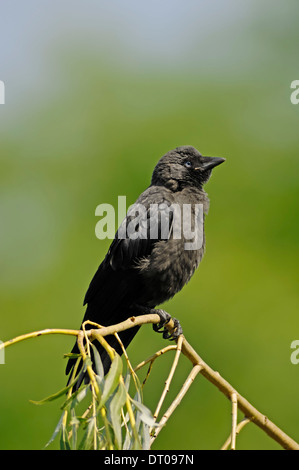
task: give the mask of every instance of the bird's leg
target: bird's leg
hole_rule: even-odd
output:
[[[170,319],[172,319],[174,323],[174,328],[172,333],[170,333],[165,326],[163,331],[159,331],[159,330],[160,329],[156,329],[160,324],[160,323],[157,325],[153,325],[153,327],[154,331],[158,331],[158,332],[163,333],[163,338],[165,339],[174,340],[178,339],[179,336],[183,334],[183,331],[181,326],[179,320],[173,317],[170,317]],[[162,312],[167,313],[165,314],[169,315],[168,313],[162,310]],[[160,316],[159,312],[157,312],[159,316]],[[165,323],[168,323],[169,319],[168,321]]]
[[[164,310],[160,309],[152,309],[152,313],[154,313],[158,314],[160,318],[160,322],[157,324],[153,324],[153,327],[154,331],[158,332],[163,334],[163,338],[165,339],[176,340],[183,332],[182,328],[179,322],[176,318],[171,317],[169,313]],[[174,324],[174,329],[172,333],[169,332],[165,326],[171,319],[173,320]]]
[[[139,305],[135,305],[134,308],[135,311],[138,311],[139,314],[158,314],[160,318],[160,322],[157,324],[153,324],[153,328],[155,332],[162,333],[164,339],[176,340],[183,332],[182,328],[179,321],[171,316],[169,313],[164,310],[147,307],[144,307]],[[174,331],[170,334],[165,325],[172,319],[174,323]]]

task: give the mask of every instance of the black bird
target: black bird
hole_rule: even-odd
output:
[[[193,146],[181,146],[165,154],[158,162],[153,173],[150,186],[141,194],[119,228],[105,258],[99,267],[90,284],[84,300],[87,307],[83,321],[89,320],[105,326],[118,323],[133,315],[148,313],[157,306],[172,298],[190,279],[203,257],[205,246],[203,224],[192,224],[196,236],[200,239],[200,230],[202,230],[202,242],[193,249],[186,249],[186,243],[191,241],[182,232],[180,237],[175,235],[175,227],[182,226],[182,218],[175,219],[176,212],[170,208],[174,206],[182,210],[184,205],[191,207],[191,213],[195,218],[195,206],[203,207],[203,220],[209,209],[209,200],[203,186],[210,178],[212,169],[223,162],[224,158],[203,156]],[[125,347],[127,347],[140,327],[135,327],[119,334]],[[105,350],[96,341],[96,346],[100,354],[105,374],[109,370],[110,360]],[[105,337],[120,355],[122,351],[115,337]],[[70,373],[75,363],[76,358],[70,358],[66,370],[66,374]],[[167,321],[161,310],[152,310],[161,315],[161,321]],[[163,223],[168,220],[169,230],[165,232]],[[83,373],[75,386],[78,388],[84,377]],[[79,353],[76,343],[71,353]],[[177,322],[177,334],[182,331]],[[136,207],[144,210],[136,213]],[[133,228],[129,234],[130,221]]]

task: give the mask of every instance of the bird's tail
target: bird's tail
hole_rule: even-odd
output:
[[[84,302],[87,306],[82,324],[86,322],[85,329],[95,328],[86,321],[94,322],[103,326],[107,326],[116,324],[132,316],[132,301],[135,297],[136,281],[130,277],[135,276],[135,271],[128,271],[125,276],[122,270],[114,270],[104,261],[100,266],[91,282],[85,297]],[[97,340],[93,342],[100,355],[104,370],[104,375],[108,372],[111,362],[107,352]],[[118,334],[125,348],[127,348],[140,327],[133,327]],[[118,354],[122,355],[122,348],[114,335],[110,335],[104,338],[114,348]],[[68,362],[66,369],[66,374],[70,374],[76,364],[77,358],[72,356]],[[75,387],[77,390],[83,381],[88,382],[89,380],[86,373],[83,369]],[[78,354],[79,350],[77,341],[73,348],[72,353]],[[93,360],[93,367],[95,365]]]

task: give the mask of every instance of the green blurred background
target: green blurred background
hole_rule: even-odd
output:
[[[216,169],[206,188],[211,200],[210,212],[206,222],[207,250],[203,261],[191,282],[164,308],[181,321],[186,337],[201,356],[255,406],[295,439],[299,441],[299,366],[290,362],[290,343],[299,337],[298,318],[298,215],[299,107],[290,103],[290,83],[298,77],[298,2],[270,0],[173,1],[68,1],[6,0],[1,3],[0,37],[1,53],[0,78],[6,86],[6,104],[0,106],[1,129],[0,216],[1,310],[0,337],[3,341],[24,333],[45,328],[78,328],[84,312],[82,301],[87,287],[110,242],[97,240],[95,236],[95,207],[102,202],[116,205],[118,195],[126,195],[130,205],[149,184],[152,170],[160,156],[178,145],[194,145],[205,155],[226,156],[226,164]],[[65,385],[63,354],[71,350],[73,339],[61,336],[49,336],[21,343],[6,350],[5,364],[0,366],[0,449],[41,449],[49,439],[60,416],[59,402],[39,407],[30,403],[57,391]],[[230,431],[230,402],[202,377],[198,377],[181,404],[155,442],[155,449],[215,449],[221,447]],[[161,337],[145,326],[127,351],[134,365],[166,344]],[[237,438],[237,449],[279,449],[278,445],[250,423]],[[170,357],[164,356],[155,368],[145,393],[145,403],[154,410],[168,372]],[[183,357],[167,401],[169,405],[190,370],[189,362]]]

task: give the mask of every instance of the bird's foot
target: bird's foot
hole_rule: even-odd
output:
[[[171,315],[164,310],[158,309],[156,310],[155,308],[154,312],[159,315],[160,319],[160,322],[156,324],[153,324],[153,328],[155,332],[163,333],[165,325],[171,320]]]
[[[160,322],[157,324],[153,324],[153,328],[155,332],[158,332],[163,334],[163,339],[176,340],[183,332],[183,331],[179,321],[176,319],[171,317],[171,315],[165,311],[160,309],[158,309],[154,311],[158,314],[160,318]],[[172,319],[174,324],[174,328],[171,334],[165,326]]]
[[[158,314],[160,318],[160,322],[157,324],[153,324],[153,328],[155,332],[162,333],[164,339],[175,340],[183,333],[183,331],[179,321],[171,316],[169,313],[164,310],[147,307],[136,304],[132,307],[132,312],[136,312],[140,315],[145,314]],[[170,332],[165,326],[171,319],[174,324],[174,329]]]

